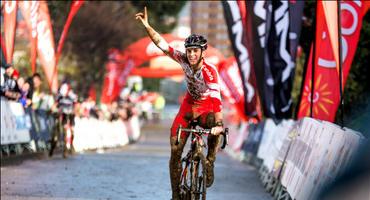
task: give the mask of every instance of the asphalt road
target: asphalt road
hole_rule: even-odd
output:
[[[129,145],[122,148],[78,154],[65,160],[58,154],[52,158],[34,159],[24,161],[20,164],[1,167],[1,200],[47,199],[53,200],[66,199],[70,200],[75,199],[109,199],[114,200],[119,199],[155,200],[170,199],[170,189],[168,167],[169,154],[168,125],[163,126],[155,125],[147,125],[143,130],[143,135],[138,143]],[[267,200],[273,198],[265,192],[258,178],[256,169],[231,158],[225,153],[219,152],[215,166],[215,181],[212,187],[208,190],[207,199],[214,200],[240,200],[244,199],[257,200]]]

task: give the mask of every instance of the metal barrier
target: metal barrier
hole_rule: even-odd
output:
[[[49,141],[50,141],[55,122],[55,118],[47,111],[42,109],[34,110],[31,108],[24,109],[21,104],[13,101],[9,101],[5,98],[1,98],[1,156],[19,155],[25,152],[40,152],[47,151],[50,147]],[[140,136],[140,127],[138,117],[134,116],[129,120],[124,122],[120,120],[112,121],[113,122],[88,118],[76,118],[75,131],[75,149],[81,151],[91,149],[106,148],[120,146],[137,141]]]

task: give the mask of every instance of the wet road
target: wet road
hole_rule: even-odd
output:
[[[168,168],[169,148],[167,128],[156,125],[152,125],[145,128],[140,142],[118,149],[109,150],[79,154],[67,159],[62,159],[61,155],[56,155],[52,158],[26,161],[19,165],[1,167],[1,200],[30,199],[49,199],[53,200],[66,199],[70,200],[75,199],[101,199],[155,200],[170,199],[170,189]],[[208,192],[208,199],[219,200],[240,200],[244,199],[257,200],[264,200],[273,198],[265,192],[257,176],[257,171],[253,168],[231,158],[224,153],[219,152],[215,166],[215,182]]]

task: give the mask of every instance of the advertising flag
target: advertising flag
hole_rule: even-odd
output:
[[[59,40],[57,51],[56,62],[55,66],[56,65],[57,65],[59,59],[64,43],[66,37],[71,23],[73,18],[84,2],[85,1],[79,1],[77,0],[72,2],[70,11],[66,22],[64,26],[63,31]]]
[[[252,26],[251,31],[253,40],[253,59],[256,73],[256,77],[258,81],[258,87],[264,113],[264,115],[277,121],[291,117],[292,113],[292,103],[291,94],[295,68],[295,61],[301,26],[301,20],[303,12],[304,1],[247,1],[248,18],[252,19]]]
[[[119,77],[120,69],[119,63],[121,59],[120,52],[118,49],[110,49],[108,53],[108,61],[106,64],[106,74],[105,74],[103,86],[101,98],[101,102],[105,104],[108,104],[115,100],[118,97],[120,88],[118,81]]]
[[[310,58],[307,65],[306,76],[305,78],[297,117],[302,118],[306,116],[310,116],[311,100],[312,97],[312,117],[318,119],[333,122],[340,102],[339,77],[337,70],[337,64],[334,52],[339,50],[332,47],[331,36],[328,29],[328,20],[335,20],[337,19],[326,18],[322,4],[318,4],[317,8],[316,29],[316,49],[315,58],[312,58],[313,49],[311,48]],[[341,34],[342,47],[343,87],[346,81],[357,46],[362,25],[362,20],[367,10],[366,1],[342,1],[340,6],[341,10],[340,14],[341,20]],[[314,80],[312,85],[312,65],[314,68]]]
[[[58,88],[57,70],[55,66],[55,51],[54,38],[48,8],[46,1],[39,1],[38,17],[37,26],[37,47],[39,59],[44,71],[50,88],[52,92],[56,93]]]
[[[38,14],[39,2],[37,1],[20,1],[19,3],[19,7],[29,30],[30,40],[30,47],[31,45],[30,51],[30,55],[32,72],[34,73],[36,72],[36,68],[37,48],[37,30]]]
[[[16,25],[17,4],[17,1],[5,1],[4,6],[4,38],[5,42],[6,60],[8,63],[12,63],[12,59],[14,48],[15,31]]]
[[[223,95],[224,96],[225,96],[229,103],[234,106],[239,114],[242,118],[242,119],[246,119],[246,117],[244,113],[244,105],[245,107],[244,100],[244,93],[242,85],[242,81],[241,81],[239,69],[235,57],[229,57],[219,68],[219,72],[221,79],[224,84],[221,91]]]
[[[248,44],[247,25],[247,21],[246,6],[244,1],[222,1],[225,19],[228,27],[229,36],[237,63],[239,68],[240,76],[242,81],[242,85],[244,96],[244,115],[250,117],[254,117],[258,116],[257,105],[257,100],[258,96],[256,88],[257,88],[254,73],[253,67]],[[238,78],[237,76],[232,78]]]

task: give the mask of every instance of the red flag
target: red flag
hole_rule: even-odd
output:
[[[339,92],[339,77],[336,68],[337,66],[328,32],[327,22],[325,20],[323,10],[319,5],[317,12],[316,45],[316,58],[314,59],[315,67],[313,90],[313,111],[312,116],[315,118],[333,122],[336,114],[340,99]],[[362,24],[362,19],[365,13],[366,6],[365,6],[364,2],[342,1],[341,4],[341,19],[343,72],[343,86],[347,78],[356,49]],[[312,48],[311,50],[304,86],[298,114],[298,119],[310,115],[311,95],[311,90],[312,86],[311,82],[312,72]]]
[[[90,98],[95,101],[96,101],[96,89],[94,84],[90,86],[88,93],[89,98]]]
[[[17,1],[5,1],[4,8],[4,30],[5,36],[4,38],[5,42],[6,54],[6,61],[11,64],[14,48],[14,41],[15,35],[16,21],[17,5]]]
[[[318,4],[321,8],[320,8],[324,14],[327,24],[328,32],[332,48],[334,50],[333,52],[336,63],[336,68],[339,75],[339,51],[337,51],[339,47],[338,32],[338,2],[336,1],[319,1]]]
[[[247,115],[244,115],[244,108],[245,104],[244,99],[244,93],[242,85],[242,79],[241,79],[239,70],[237,62],[234,56],[226,60],[225,61],[221,66],[220,64],[219,72],[221,79],[222,94],[230,104],[234,105],[235,108],[239,114],[239,115],[242,119],[246,120]]]
[[[101,102],[105,104],[108,104],[115,100],[115,99],[119,94],[119,90],[120,88],[118,83],[118,79],[120,70],[119,65],[118,63],[120,58],[120,54],[119,50],[115,49],[111,49],[108,56],[109,57],[109,61],[107,62],[106,67],[107,72],[105,76],[103,86],[101,98]]]
[[[66,37],[71,23],[73,18],[76,14],[77,12],[84,2],[83,0],[81,1],[76,0],[78,1],[73,1],[71,7],[67,20],[64,26],[63,31],[59,40],[57,51],[56,60],[56,64],[54,65],[57,65],[59,59],[64,43]]]
[[[37,28],[38,14],[39,2],[37,1],[20,1],[19,4],[20,9],[28,27],[30,33],[30,40],[31,48],[30,52],[31,56],[31,62],[32,72],[35,73],[36,71],[36,67],[37,47]]]
[[[39,58],[47,79],[50,88],[52,92],[57,92],[58,87],[57,76],[57,71],[55,67],[55,48],[52,28],[48,8],[46,1],[40,1],[38,17],[37,30],[38,39],[37,42],[37,46]]]
[[[1,52],[1,67],[5,67],[6,61],[5,63],[6,59],[6,52],[4,42],[2,37],[0,33]]]
[[[102,93],[101,102],[106,104],[110,103],[115,100],[119,93],[119,87],[117,82],[118,76],[118,68],[119,68],[118,64],[113,61],[109,61],[106,65],[106,68],[107,72],[104,79],[103,88]]]

